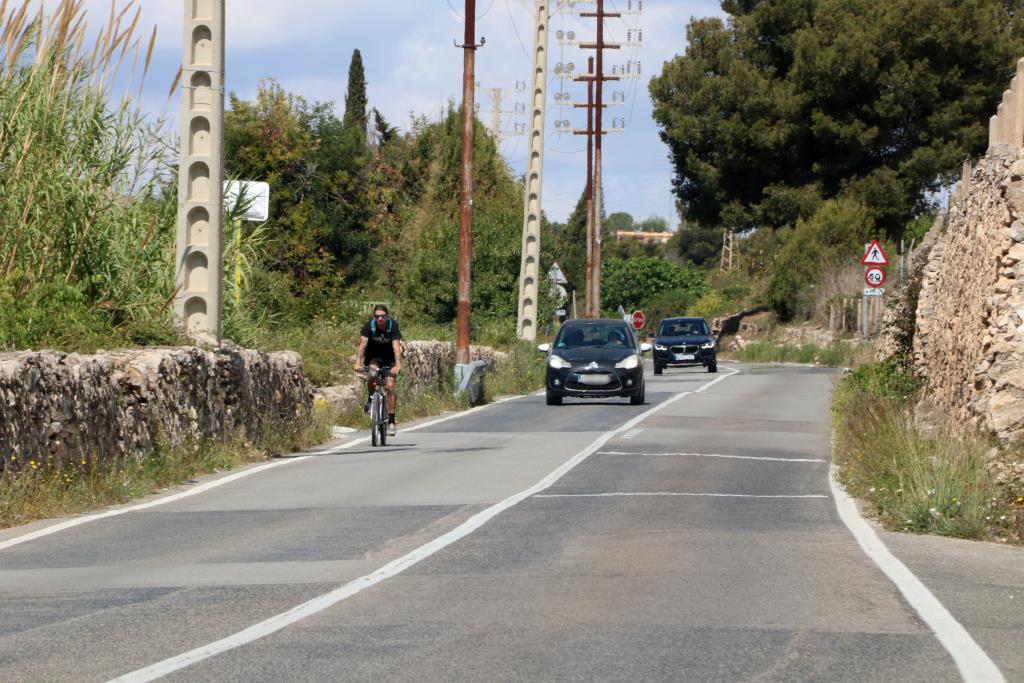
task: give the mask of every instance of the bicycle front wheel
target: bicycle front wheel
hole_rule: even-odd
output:
[[[373,447],[377,447],[380,435],[380,409],[382,402],[380,394],[376,392],[372,395],[370,412],[371,422],[371,439]]]
[[[377,422],[377,426],[379,431],[378,440],[381,446],[386,445],[388,420],[386,401],[384,396],[382,395],[379,402],[379,414]]]

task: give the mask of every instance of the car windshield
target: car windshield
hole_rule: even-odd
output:
[[[629,332],[624,325],[608,323],[595,323],[589,324],[574,325],[563,329],[556,340],[555,349],[573,349],[585,347],[626,349],[631,347]]]
[[[658,336],[689,336],[708,335],[709,333],[706,321],[701,320],[671,320],[663,322],[659,331]]]

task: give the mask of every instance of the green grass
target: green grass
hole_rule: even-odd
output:
[[[56,465],[52,459],[43,456],[20,463],[14,460],[0,473],[0,528],[24,524],[34,520],[81,513],[156,493],[165,488],[204,475],[232,469],[248,463],[265,461],[270,457],[323,443],[330,438],[330,426],[336,423],[335,413],[320,405],[307,420],[272,429],[253,441],[237,438],[222,442],[211,439],[170,447],[162,444],[145,458],[130,458],[111,463],[94,457],[61,466]]]
[[[824,348],[811,343],[799,345],[785,344],[758,341],[749,343],[742,349],[730,352],[722,352],[722,356],[745,362],[782,362],[820,365],[830,367],[848,367],[857,364],[859,358],[865,353],[860,346],[839,342]]]
[[[1002,451],[987,439],[974,435],[954,436],[947,432],[923,433],[915,424],[912,413],[918,382],[897,361],[865,366],[846,376],[837,386],[833,407],[839,480],[850,493],[871,503],[881,522],[889,529],[973,539],[998,539],[1024,544],[1024,482],[1000,482],[994,478],[990,464],[1000,459],[1012,459],[1014,454]]]

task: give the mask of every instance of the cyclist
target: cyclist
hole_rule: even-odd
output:
[[[389,365],[391,369],[386,381],[388,410],[388,436],[396,436],[396,411],[397,397],[394,379],[401,371],[401,333],[398,323],[390,317],[387,305],[380,304],[374,307],[373,316],[364,326],[361,331],[355,366],[356,371],[361,371],[365,365],[377,369]],[[372,393],[372,383],[368,382],[368,399],[363,412],[369,412],[369,398]]]

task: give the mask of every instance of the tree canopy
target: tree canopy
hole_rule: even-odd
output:
[[[985,152],[988,125],[1023,47],[1019,4],[1003,0],[723,0],[728,19],[694,19],[687,28],[688,44],[685,54],[669,61],[650,85],[655,115],[675,168],[674,188],[688,220],[737,229],[786,226],[813,215],[823,199],[847,195],[869,207],[877,224],[896,237],[910,218],[927,210],[927,197],[951,179],[965,157]]]

